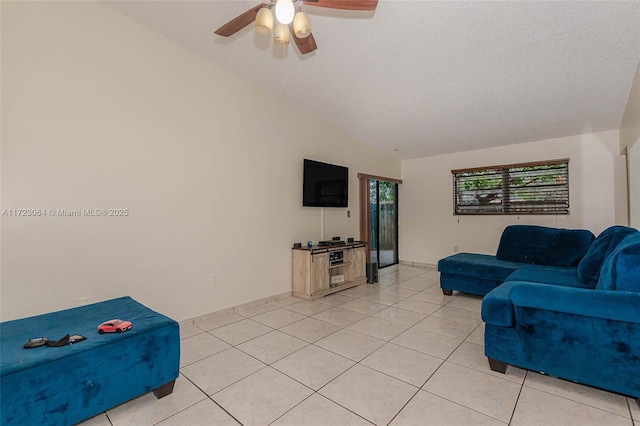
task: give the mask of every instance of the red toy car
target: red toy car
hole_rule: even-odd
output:
[[[128,330],[132,328],[132,323],[128,321],[124,321],[119,319],[112,320],[106,321],[99,325],[97,329],[99,334],[115,332],[120,333]]]

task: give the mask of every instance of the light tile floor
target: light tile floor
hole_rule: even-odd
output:
[[[480,316],[481,298],[462,294],[442,296],[436,270],[397,265],[380,270],[380,283],[362,285],[310,303],[290,297],[271,303],[207,315],[181,327],[181,370],[173,394],[159,400],[149,393],[84,422],[83,426],[156,425],[272,425],[277,426],[372,425],[581,425],[617,425],[640,426],[640,408],[634,399],[512,367],[504,375],[490,371],[483,349],[483,326]]]

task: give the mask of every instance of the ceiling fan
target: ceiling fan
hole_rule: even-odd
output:
[[[273,9],[275,9],[276,28],[274,34],[275,43],[288,44],[291,37],[292,37],[301,54],[306,54],[318,49],[312,33],[309,18],[301,9],[301,4],[312,6],[346,10],[367,11],[375,10],[378,0],[269,0],[268,2],[259,4],[228,22],[213,33],[225,37],[229,37],[255,21],[256,31],[262,34],[270,34],[274,23]]]

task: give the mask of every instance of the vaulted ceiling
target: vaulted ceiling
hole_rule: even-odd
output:
[[[256,1],[130,1],[103,1],[108,6],[221,65],[278,96],[283,96],[365,143],[398,158],[405,159],[527,142],[619,128],[640,54],[640,2],[569,2],[405,1],[381,0],[374,12],[346,11],[303,6],[310,18],[318,50],[302,57],[293,44],[285,48],[274,44],[271,37],[257,34],[251,25],[227,39],[213,35],[213,31],[237,15],[260,3]]]

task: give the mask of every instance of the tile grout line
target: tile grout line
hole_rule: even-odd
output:
[[[637,409],[640,411],[640,397],[636,398],[632,397],[627,397],[627,401],[629,409],[630,416],[632,421],[632,425],[630,426],[634,426],[636,424],[636,420],[633,414],[632,404],[636,404]],[[640,421],[640,417],[639,419],[638,420]]]
[[[451,353],[438,367],[429,377],[425,382],[419,389],[422,390],[438,397],[446,400],[452,403],[465,408],[466,409],[471,410],[480,414],[486,417],[494,419],[500,422],[503,422],[497,418],[462,404],[458,402],[445,397],[434,393],[424,388],[424,387],[428,382],[436,373],[449,359],[454,352],[462,345],[463,341],[459,346],[454,349]],[[488,374],[471,368],[469,367],[463,366],[461,367],[473,369],[472,370],[486,374],[492,377],[495,377]],[[515,405],[514,403],[514,412],[517,405],[517,400]],[[449,361],[455,365],[459,365],[452,361]],[[507,380],[506,378],[502,380]]]
[[[190,379],[186,376],[184,374],[180,373],[181,374],[199,390],[205,395],[205,399],[202,400],[196,403],[189,407],[190,408],[199,403],[207,399],[211,400],[214,403],[232,418],[239,424],[242,425],[242,423],[234,416],[230,413],[223,407],[215,401],[212,397],[212,395],[209,395],[195,383]],[[175,414],[167,418],[169,418],[179,413],[175,413]],[[186,410],[186,409],[181,411],[181,412]],[[163,421],[166,420],[165,418]]]
[[[326,383],[317,390],[313,389],[306,385],[291,377],[277,369],[275,370],[281,373],[304,386],[312,390],[313,393],[303,400],[289,409],[287,413],[297,407],[305,401],[311,397],[316,394],[320,397],[324,398],[332,402],[348,411],[353,414],[363,419],[368,422],[374,424],[359,414],[344,406],[338,402],[318,392],[325,387],[351,369],[359,363],[354,362],[354,364],[348,368]],[[286,414],[286,413],[274,420],[274,422]],[[336,354],[340,356],[342,355]],[[269,423],[272,424],[273,422]]]
[[[385,372],[380,371],[374,368],[369,367],[360,363],[365,359],[388,344],[393,344],[398,346],[403,347],[402,345],[398,345],[391,342],[394,338],[412,328],[416,326],[420,322],[424,320],[424,319],[412,325],[411,325],[406,329],[397,335],[393,337],[389,340],[379,339],[384,341],[384,344],[367,355],[362,358],[362,359],[358,361],[354,361],[355,363],[350,367],[346,370],[328,382],[316,391],[316,393],[344,374],[351,369],[357,365],[370,369],[386,376],[392,379],[394,379],[413,387],[416,388],[416,391],[399,410],[398,410],[387,424],[390,424],[409,403],[419,393],[422,388],[435,373],[446,361],[445,359],[425,381],[422,385],[423,386],[419,386],[419,387],[405,381],[391,375]],[[381,319],[372,316],[381,311],[379,311],[372,314],[367,315],[363,320],[367,318],[372,318]],[[368,335],[364,333],[359,333],[368,337],[376,338],[376,337]],[[395,303],[391,305],[387,305],[384,309],[395,306]],[[417,313],[417,312],[404,309],[400,308],[394,308],[404,310],[410,312]],[[405,348],[416,352],[424,354],[424,353],[419,351],[415,351],[415,349]],[[430,314],[425,316],[425,319],[432,315]],[[343,406],[337,402],[332,400],[335,403],[341,406]],[[415,293],[418,294],[425,290],[422,290]],[[464,341],[464,339],[456,348],[460,346]],[[348,410],[353,413],[353,412],[346,407],[342,407]],[[341,329],[345,329],[350,326],[346,326]],[[359,332],[356,330],[352,330],[350,331]],[[426,354],[425,355],[431,356],[433,355]],[[323,397],[325,395],[319,394]],[[362,298],[358,298],[359,301]],[[369,301],[371,303],[377,303],[373,302]],[[421,313],[417,314],[425,315]],[[393,324],[399,324],[398,322]],[[437,359],[439,357],[433,357]],[[445,306],[444,304],[440,307]],[[324,348],[319,347],[323,350]],[[338,354],[336,355],[343,356]],[[377,290],[380,291],[380,289]],[[407,300],[406,299],[401,300]],[[355,413],[354,414],[359,415]]]
[[[377,348],[367,355],[363,357],[360,361],[355,361],[342,355],[316,345],[315,344],[316,342],[347,328],[348,327],[354,324],[350,324],[350,325],[343,327],[315,342],[308,344],[305,348],[311,345],[323,350],[327,350],[329,352],[353,362],[355,363],[348,368],[326,383],[317,390],[310,388],[313,392],[311,395],[287,411],[288,412],[292,410],[299,405],[312,396],[312,395],[317,394],[321,397],[326,398],[336,404],[348,411],[361,418],[368,422],[368,420],[357,413],[337,402],[320,393],[319,391],[324,388],[337,379],[353,368],[357,365],[370,369],[386,376],[393,379],[400,381],[406,384],[417,388],[415,393],[413,395],[393,417],[391,420],[392,421],[402,410],[417,394],[421,389],[421,387],[417,387],[400,379],[399,379],[388,374],[366,366],[360,363],[365,359],[372,354],[381,348],[390,343],[391,340],[377,339],[383,341],[383,345]],[[274,367],[272,368],[304,386],[309,387],[298,381],[294,378],[279,370]],[[375,337],[370,336],[363,333],[358,333],[369,337],[378,339]],[[374,314],[369,314],[362,319],[371,317]],[[298,352],[304,348],[302,348],[292,353]],[[361,298],[355,298],[355,300],[359,300]],[[354,330],[350,331],[358,332]],[[286,358],[286,356],[282,358],[281,359]],[[286,355],[288,356],[292,354]],[[274,422],[278,420],[276,419]]]
[[[388,425],[390,425],[394,420],[405,408],[416,396],[422,390],[420,386],[413,395],[409,399],[398,411],[390,420],[387,424]]]
[[[232,348],[236,349],[255,359],[264,365],[256,371],[234,382],[215,392],[218,393],[256,373],[263,370],[268,367],[299,383],[312,391],[311,395],[292,407],[288,412],[299,405],[313,395],[317,393],[320,397],[327,398],[315,390],[299,382],[295,379],[271,366],[276,362],[311,345],[313,345],[323,350],[325,349],[315,345],[314,343],[323,339],[319,339],[314,342],[308,342],[295,336],[290,335],[280,330],[282,328],[308,318],[312,318],[312,315],[302,314],[287,308],[287,306],[276,306],[268,311],[269,312],[280,308],[303,315],[305,317],[288,324],[286,324],[279,328],[275,328],[251,318],[260,314],[252,315],[254,316],[246,316],[233,311],[233,313],[242,317],[241,318],[219,326],[207,329],[195,324],[195,318],[193,318],[191,325],[202,332],[179,340],[182,341],[199,336],[205,333],[229,345],[229,347],[210,355],[206,356],[199,360],[181,367],[179,368],[181,369],[194,364],[195,363],[211,357],[215,355],[223,352]],[[258,338],[274,331],[279,331],[284,334],[303,341],[306,345],[299,349],[271,363],[267,363],[260,360],[248,353],[243,351],[238,346],[250,341]],[[230,343],[213,334],[211,332],[220,328],[234,324],[244,320],[245,319],[249,319],[258,324],[263,325],[271,329],[271,330],[264,334],[260,335],[241,343],[235,344]],[[159,421],[159,423],[177,415],[208,399],[215,403],[219,407],[232,418],[240,424],[243,424],[213,399],[214,394],[209,395],[188,377],[181,372],[178,373],[189,382],[204,395],[203,399]],[[339,354],[335,354],[355,363],[333,379],[321,387],[319,390],[323,388],[330,383],[352,368],[357,364],[361,363],[358,361],[354,361]],[[324,338],[348,327],[354,323],[345,326],[341,326],[333,324],[314,318],[315,319],[337,327],[339,329],[322,338]],[[331,401],[333,402],[362,419],[369,422],[360,415],[339,404],[332,400]],[[375,338],[384,342],[381,347],[391,342],[389,340]],[[114,426],[106,411],[105,412],[105,416],[110,424]],[[380,373],[397,380],[401,380],[382,372]],[[362,297],[350,297],[354,300],[360,300]],[[370,317],[374,314],[368,314],[370,315],[365,315],[363,319]],[[385,309],[394,305],[384,305]],[[376,338],[375,337],[360,333],[368,337]],[[338,306],[330,305],[330,309]],[[378,350],[380,348],[376,348],[372,353]],[[377,302],[366,301],[370,303],[375,303]],[[369,354],[363,358],[363,359],[370,355]],[[377,289],[378,293],[381,289]],[[369,369],[365,365],[362,366]],[[416,390],[419,391],[420,387]],[[352,330],[354,332],[358,331]],[[378,370],[372,369],[376,371]],[[417,392],[413,395],[417,394]]]
[[[627,417],[604,408],[598,407],[589,403],[579,401],[575,399],[564,396],[559,395],[551,392],[527,385],[523,381],[523,388],[526,387],[533,390],[544,393],[551,396],[573,402],[577,404],[585,406],[607,413],[620,417],[627,419]],[[525,377],[531,372],[540,374],[546,377],[559,380],[570,383],[576,384],[587,387],[589,389],[601,390],[605,392],[613,394],[623,396],[626,400],[627,396],[625,395],[619,394],[576,382],[574,382],[564,379],[547,375],[532,370],[524,369],[526,373]],[[629,418],[632,422],[632,426],[633,426],[633,417],[630,411],[630,414]]]
[[[455,401],[450,400],[441,396],[428,391],[428,390],[424,389],[424,387],[428,382],[437,372],[449,359],[453,353],[457,350],[476,329],[482,325],[482,320],[471,333],[469,333],[465,339],[461,341],[459,345],[454,349],[451,352],[427,379],[419,389],[419,391],[422,390],[429,393],[449,401],[457,405],[473,411],[477,412],[482,415],[500,421],[500,420],[494,417],[481,412],[474,409],[465,405],[463,405]],[[488,375],[488,376],[495,377],[491,375],[479,370],[471,369]],[[436,311],[426,317],[425,319],[428,318],[438,311]],[[441,308],[447,306],[449,302],[446,304],[441,306]],[[410,327],[411,328],[416,327],[417,323]],[[450,361],[452,364],[459,365],[452,361]],[[514,406],[514,411],[517,404],[517,400]],[[521,387],[521,389],[524,384],[524,379],[523,381],[523,385],[522,383]],[[463,367],[468,368],[470,367],[463,366]],[[400,412],[399,412],[395,415],[397,416]],[[404,347],[405,346],[399,345],[400,346]],[[447,337],[451,337],[449,336],[444,336]],[[412,348],[408,348],[406,349],[410,349]],[[506,380],[508,379],[504,379],[502,380]],[[439,333],[434,333],[437,334]],[[460,339],[455,339],[458,340]]]
[[[312,394],[292,407],[288,412],[292,410],[303,402],[310,398],[313,394],[317,394],[322,397],[327,398],[327,397],[319,393],[318,391],[325,387],[329,384],[348,371],[356,365],[360,364],[360,365],[366,368],[370,368],[359,363],[361,361],[370,355],[386,345],[386,344],[391,343],[390,340],[381,339],[362,333],[358,333],[368,337],[375,338],[384,342],[383,345],[373,351],[369,354],[364,357],[360,361],[355,361],[345,357],[341,355],[316,345],[315,344],[316,342],[336,333],[341,330],[347,329],[351,325],[355,324],[355,322],[346,326],[338,326],[334,324],[326,323],[339,327],[339,329],[331,333],[326,336],[311,343],[299,338],[295,336],[290,335],[290,336],[298,339],[303,341],[308,344],[303,347],[273,362],[268,364],[256,358],[252,355],[243,351],[238,346],[247,342],[258,338],[274,331],[279,331],[284,334],[289,335],[288,333],[281,331],[279,329],[298,322],[303,320],[307,318],[312,318],[312,315],[302,314],[305,317],[288,324],[286,324],[279,328],[273,328],[256,320],[252,321],[273,329],[272,330],[260,336],[257,336],[244,342],[240,343],[236,345],[230,344],[231,347],[234,348],[264,364],[265,366],[261,368],[257,371],[242,378],[232,384],[230,384],[222,389],[219,390],[215,393],[219,392],[260,371],[267,367],[271,367],[274,370],[297,382],[311,390]],[[312,345],[320,349],[325,350],[343,358],[347,359],[350,361],[354,362],[354,364],[325,384],[317,391],[296,380],[295,378],[291,377],[285,373],[284,373],[272,366],[274,363],[279,361],[309,346]],[[213,395],[210,396],[196,385],[187,377],[181,373],[184,377],[206,395],[206,397],[213,401],[217,405],[230,415],[234,420],[239,421],[229,413],[222,407],[213,399]],[[203,330],[203,331],[220,340],[228,344],[230,343],[216,336],[209,332],[240,321],[242,320],[238,320],[228,324],[223,325],[219,327],[213,328],[210,330]],[[363,420],[369,421],[363,417],[338,403],[330,399],[328,399],[350,412],[359,417],[365,419]],[[397,415],[420,390],[422,388],[418,387],[413,396],[403,406],[394,417],[394,419]],[[378,372],[380,373],[394,379],[415,387],[414,385],[410,384],[383,372]],[[286,310],[300,314],[299,312],[296,312],[286,308],[287,307],[278,307],[274,309],[281,308]],[[374,314],[365,315],[363,319],[371,317],[378,312],[372,313]],[[382,309],[385,309],[391,307],[396,304],[390,305],[383,305],[386,307]],[[361,297],[355,297],[351,299],[357,300],[361,300]],[[409,329],[416,325],[418,323],[411,325],[408,329]],[[370,303],[377,303],[372,301],[364,300]],[[231,348],[227,348],[222,351],[216,353],[220,353]],[[202,359],[208,358],[216,354],[213,354]],[[329,309],[340,306],[341,305],[333,306]],[[250,319],[253,317],[246,317],[243,319]],[[356,330],[352,330],[350,331],[357,332]],[[379,370],[371,369],[374,371],[378,371]],[[316,318],[313,319],[323,321]],[[425,316],[426,319],[429,315]],[[401,309],[400,307],[395,309]],[[253,316],[261,315],[257,314]],[[200,327],[195,326],[199,329]],[[344,303],[349,303],[348,301]],[[350,312],[355,312],[354,310]],[[413,312],[412,310],[408,312]],[[380,318],[372,317],[378,319]],[[195,337],[194,335],[190,337]],[[396,337],[395,335],[392,339]],[[283,416],[277,417],[279,418]],[[420,293],[421,291],[417,292]],[[273,420],[276,421],[277,419]]]
[[[523,381],[517,396],[511,415],[507,424],[511,425],[513,421],[513,418],[518,407],[518,403],[520,402],[520,397],[524,388],[524,384],[526,380],[526,378],[529,372],[528,370],[525,370],[525,375],[523,379]]]
[[[237,347],[237,345],[232,345],[232,347],[244,353],[262,363],[266,366],[257,371],[252,373],[247,376],[242,378],[235,382],[216,392],[217,393],[243,380],[252,375],[257,373],[265,368],[269,367],[299,384],[311,390],[312,392],[308,397],[291,407],[287,412],[280,416],[272,422],[270,424],[276,421],[281,417],[301,404],[309,398],[315,394],[317,394],[339,405],[350,412],[362,418],[363,417],[345,407],[328,398],[321,394],[316,390],[299,381],[295,378],[290,376],[274,367],[273,368],[273,364],[279,361],[312,345],[320,349],[328,350],[317,346],[313,343],[306,342],[303,339],[299,339],[308,344],[301,348],[277,360],[272,363],[268,364],[256,358],[252,355],[248,353]],[[339,377],[354,366],[355,362],[354,364],[341,373],[333,379],[321,387],[319,390],[326,386],[329,383]],[[350,361],[354,361],[341,355],[331,351],[327,351],[336,355],[349,360]],[[281,326],[285,327],[292,324],[303,320],[301,319],[288,324]],[[218,405],[220,405],[213,399],[213,395],[207,396]],[[336,333],[344,328],[340,328],[329,335]],[[305,315],[306,318],[311,318],[311,316]],[[238,423],[243,424],[240,422],[232,416]],[[274,331],[279,331],[279,329],[274,329]],[[248,341],[253,340],[252,338]],[[258,323],[258,321],[253,321]],[[282,332],[284,334],[288,334],[283,332]],[[298,338],[295,336],[291,336],[294,337]]]
[[[180,375],[185,379],[190,382],[199,390],[203,393],[204,397],[203,399],[196,402],[162,419],[157,422],[153,423],[153,425],[156,425],[189,409],[205,400],[209,398],[209,396],[186,376],[180,372],[179,375]]]
[[[412,386],[416,387],[410,383],[406,382],[391,375],[368,366],[361,363],[374,353],[389,344],[398,345],[391,341],[403,333],[416,327],[420,323],[426,319],[431,317],[436,313],[440,311],[445,307],[477,313],[477,311],[463,307],[459,307],[447,306],[455,300],[455,296],[449,301],[443,305],[439,305],[437,310],[428,315],[413,311],[397,307],[396,305],[402,301],[408,299],[421,293],[433,293],[426,291],[438,285],[437,283],[434,284],[421,290],[411,290],[416,292],[415,294],[400,299],[394,303],[390,304],[379,303],[365,298],[373,294],[380,294],[384,292],[384,289],[388,287],[378,287],[374,289],[370,289],[370,292],[365,292],[364,295],[356,297],[344,295],[344,296],[353,299],[337,305],[329,305],[329,308],[312,315],[304,314],[295,311],[289,308],[293,305],[279,306],[273,309],[282,309],[302,315],[303,315],[303,318],[277,328],[273,328],[265,324],[260,323],[259,321],[253,320],[255,322],[266,326],[273,329],[266,334],[273,332],[274,331],[279,331],[284,334],[303,341],[306,345],[268,364],[265,362],[257,360],[266,366],[251,374],[253,374],[262,371],[265,367],[269,367],[278,372],[311,390],[312,392],[309,396],[296,404],[276,419],[271,422],[272,423],[278,420],[301,404],[315,394],[317,394],[321,397],[326,398],[333,402],[339,406],[361,418],[364,418],[357,413],[343,406],[339,403],[331,399],[326,397],[319,392],[320,391],[350,370],[356,365],[359,364],[364,367],[372,370],[391,378],[395,379]],[[315,347],[329,352],[353,362],[353,364],[328,382],[323,385],[317,390],[315,390],[291,377],[287,374],[273,367],[273,364],[312,345]],[[422,315],[424,315],[424,318],[417,322],[407,327],[406,329],[387,340],[355,330],[349,329],[349,327],[365,319],[370,318],[380,319],[381,320],[396,324],[401,324],[381,318],[375,317],[375,315],[385,309],[390,308],[391,307],[397,309]],[[317,342],[321,340],[337,333],[340,331],[346,329],[361,334],[368,337],[380,340],[384,342],[382,345],[363,357],[358,362],[342,355],[316,345]],[[363,318],[346,326],[334,324],[314,317],[314,316],[331,309],[338,308],[345,303],[349,303],[356,300],[360,300],[364,302],[379,304],[385,307],[379,311],[373,313],[365,314]],[[325,323],[338,327],[338,329],[313,342],[309,342],[306,340],[282,331],[283,330],[280,329],[299,322],[308,318],[312,318]],[[463,339],[461,339],[460,343],[456,346],[442,362],[429,376],[422,385],[418,387],[417,391],[413,395],[395,414],[392,418],[389,423],[391,423],[419,393],[421,390],[436,395],[424,389],[424,387],[433,377],[446,362],[450,362],[455,365],[460,365],[450,360],[451,356],[466,342],[468,338],[482,326],[482,321]],[[562,398],[573,402],[591,407],[595,409],[613,414],[625,418],[626,417],[608,410],[593,406],[593,405],[562,396],[556,395],[556,394],[527,386],[529,388],[543,392],[552,396]],[[525,375],[522,381],[508,424],[511,424],[518,406],[522,392],[525,386],[526,379],[530,371],[525,369]],[[626,398],[628,413],[632,425],[634,424],[633,413],[631,409],[633,402]],[[420,273],[413,277],[403,280],[399,280],[394,284],[389,287],[398,286],[405,282],[421,276],[423,274],[431,272],[431,271]],[[495,418],[493,417],[453,401],[449,401],[457,405],[479,413],[490,418]],[[470,368],[478,372],[480,372],[495,378],[501,378],[477,369],[463,365],[463,367]],[[258,359],[253,356],[243,351],[236,346],[246,343],[245,341],[236,345],[230,345],[233,347],[253,358]],[[451,338],[450,336],[432,331],[432,333]],[[455,322],[457,320],[447,319],[449,318],[433,317]],[[216,329],[216,328],[209,330],[202,330],[205,332],[213,336],[210,332]],[[218,405],[213,398],[213,396],[208,396],[205,391],[204,394]],[[425,354],[424,352],[409,348],[407,349]],[[640,402],[638,399],[634,399],[635,403],[639,405],[640,409]],[[354,312],[363,315],[362,313],[345,309],[350,312]],[[247,377],[252,376],[250,375],[243,378],[235,382],[234,384],[241,380],[243,380]],[[263,335],[250,339],[247,342],[265,335]],[[252,319],[252,317],[245,317],[242,315],[245,319]],[[107,419],[111,424],[111,421],[107,414]],[[237,321],[232,322],[224,325],[229,325]],[[514,382],[507,379],[502,379],[507,381]],[[300,302],[296,302],[293,304],[303,302],[302,300]],[[434,357],[438,360],[442,358]],[[424,301],[426,303],[430,303],[432,302]],[[468,342],[474,344],[478,344],[473,342]],[[404,347],[401,344],[397,346]],[[454,339],[459,340],[456,336]],[[390,295],[393,293],[385,293]],[[433,356],[433,355],[426,354],[426,355]],[[183,409],[179,412],[185,411]],[[365,289],[369,290],[366,286]],[[199,328],[201,327],[197,326],[195,327]],[[368,422],[369,420],[364,419]],[[270,310],[266,312],[273,311]],[[231,417],[235,419],[232,415]],[[214,354],[209,356],[216,355]],[[204,359],[209,357],[205,357]]]

